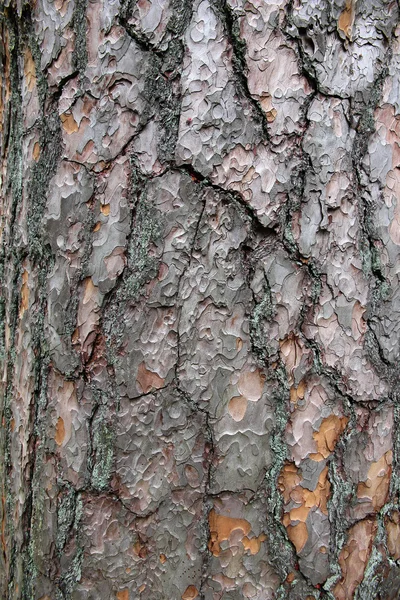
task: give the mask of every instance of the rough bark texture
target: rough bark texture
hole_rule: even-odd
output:
[[[1,11],[1,319],[0,597],[5,600],[302,600],[323,599],[396,600],[400,586],[399,438],[400,228],[400,33],[398,3],[383,0],[116,0],[3,0]]]

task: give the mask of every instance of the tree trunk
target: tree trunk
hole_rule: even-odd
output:
[[[373,0],[3,0],[1,11],[1,98],[0,102],[2,281],[0,476],[0,597],[5,600],[301,600],[324,599],[395,600],[400,594],[399,430],[400,238],[400,12],[395,1]]]

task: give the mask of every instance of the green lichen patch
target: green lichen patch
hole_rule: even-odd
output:
[[[263,323],[270,320],[274,314],[274,308],[272,302],[271,292],[267,281],[265,282],[264,289],[264,294],[260,302],[255,305],[250,320],[250,332],[253,350],[259,359],[264,362],[270,358],[274,353],[270,347],[266,336],[263,330]]]
[[[107,488],[111,474],[114,452],[114,434],[110,426],[104,422],[95,422],[94,425],[93,444],[94,456],[94,463],[91,480],[92,487],[97,490],[102,490]]]
[[[64,490],[62,491],[58,498],[57,511],[57,523],[56,546],[58,552],[62,551],[64,547],[75,520],[75,514],[77,498],[75,490],[70,485]]]
[[[80,72],[81,78],[86,68],[88,58],[86,41],[87,23],[86,12],[87,14],[87,0],[75,0],[75,5],[72,26],[76,34],[75,46],[73,59],[75,68]]]
[[[40,142],[41,152],[38,162],[32,167],[31,179],[28,188],[28,195],[33,201],[29,202],[28,215],[28,231],[29,239],[28,244],[30,257],[34,262],[47,261],[49,253],[49,249],[43,242],[42,220],[46,204],[46,200],[50,181],[56,170],[62,149],[61,138],[60,120],[56,111],[48,116],[42,123]]]
[[[171,54],[166,57],[161,58],[154,55],[151,60],[150,67],[146,76],[146,82],[143,94],[148,103],[148,113],[153,115],[161,125],[161,131],[160,138],[158,142],[158,151],[161,162],[167,162],[173,160],[178,133],[180,109],[180,100],[175,93],[173,84],[175,77],[173,71],[182,59],[182,53],[180,43],[176,42],[173,51],[171,46]]]
[[[283,497],[278,489],[278,478],[287,457],[287,446],[284,439],[284,435],[289,417],[288,403],[289,399],[289,389],[286,372],[283,365],[279,365],[275,372],[277,386],[273,401],[275,409],[275,425],[271,437],[270,445],[273,453],[273,461],[266,473],[264,485],[268,508],[267,521],[267,529],[268,545],[271,557],[275,557],[274,566],[281,577],[281,581],[285,580],[294,563],[294,555],[292,546],[288,539],[286,531],[281,522],[281,518],[283,507]]]
[[[124,295],[132,299],[137,299],[145,283],[146,283],[156,276],[158,269],[159,261],[152,253],[152,249],[159,239],[161,234],[161,224],[159,211],[143,195],[139,201],[137,206],[130,243],[128,250],[128,260],[129,274],[125,280],[124,289]]]

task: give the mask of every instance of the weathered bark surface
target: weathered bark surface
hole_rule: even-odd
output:
[[[400,586],[399,437],[398,377],[400,318],[400,36],[398,4],[388,0],[120,0],[3,0],[1,11],[1,99],[0,103],[2,283],[0,477],[0,598],[7,600],[142,600],[397,599]]]

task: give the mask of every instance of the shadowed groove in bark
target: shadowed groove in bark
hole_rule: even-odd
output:
[[[245,57],[246,43],[242,38],[240,34],[240,28],[238,19],[231,7],[226,0],[213,0],[212,4],[223,22],[233,53],[233,65],[237,84],[240,92],[245,95],[255,109],[255,114],[257,119],[260,123],[262,128],[263,137],[264,141],[269,139],[268,124],[266,117],[258,101],[256,101],[250,93],[248,86],[246,74],[247,69]]]
[[[9,477],[11,465],[10,456],[10,436],[12,389],[12,375],[15,356],[14,342],[16,333],[19,303],[19,297],[17,285],[19,273],[19,267],[18,255],[14,255],[14,229],[18,206],[21,199],[22,187],[21,164],[22,159],[20,115],[21,107],[18,61],[19,39],[19,32],[18,23],[8,9],[1,13],[1,23],[7,30],[10,37],[10,83],[12,98],[12,104],[10,108],[9,135],[8,143],[10,147],[10,161],[15,176],[7,183],[12,197],[11,218],[8,224],[8,236],[3,239],[1,253],[2,272],[4,279],[2,279],[2,300],[4,304],[3,314],[6,319],[6,291],[5,286],[7,265],[14,271],[10,282],[12,286],[8,322],[11,342],[8,352],[3,351],[3,357],[6,367],[6,377],[1,419],[5,425],[2,440],[1,454],[3,458],[0,472],[2,479],[3,508],[3,523],[5,523],[5,532],[10,538],[14,538],[14,526],[12,516],[14,501],[9,485]],[[16,550],[14,545],[8,550],[3,541],[4,566],[12,586],[16,556]]]

